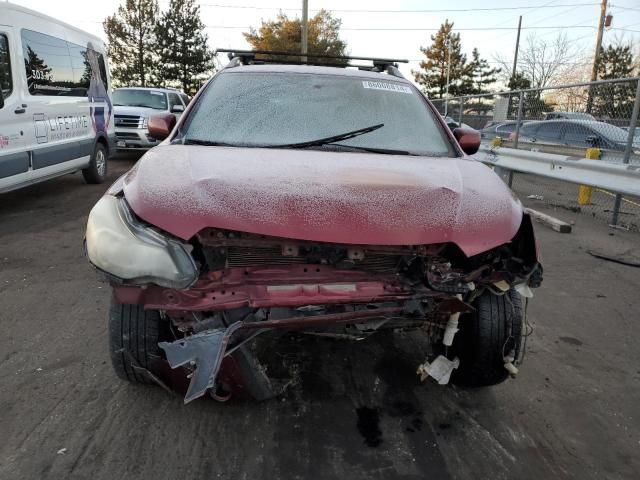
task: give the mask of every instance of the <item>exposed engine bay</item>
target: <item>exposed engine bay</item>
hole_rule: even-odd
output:
[[[472,305],[475,298],[488,290],[500,295],[515,287],[525,296],[531,296],[530,289],[540,285],[542,271],[537,259],[530,218],[525,215],[520,229],[511,242],[472,257],[467,257],[452,243],[417,246],[385,246],[333,245],[206,228],[193,239],[193,255],[200,270],[199,279],[189,289],[181,290],[149,285],[142,287],[119,285],[114,287],[115,297],[122,303],[144,304],[145,308],[158,310],[170,321],[175,341],[160,343],[172,368],[183,366],[191,371],[192,379],[184,402],[197,398],[210,389],[216,389],[216,379],[224,358],[261,333],[277,329],[295,330],[310,334],[357,340],[381,330],[419,330],[428,336],[430,343],[450,345],[457,328],[458,316],[475,310]]]

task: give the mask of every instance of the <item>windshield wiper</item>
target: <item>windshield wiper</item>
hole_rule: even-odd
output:
[[[267,145],[263,148],[303,148],[331,144],[336,142],[353,138],[382,128],[385,124],[378,124],[372,126],[356,130],[333,136],[323,138],[311,141],[296,143],[276,145]]]
[[[388,149],[382,148],[368,147],[349,145],[338,143],[333,143],[330,145],[341,147],[359,150],[368,152],[385,154],[400,155],[412,155],[409,151],[404,150]]]
[[[144,108],[149,108],[153,109],[164,110],[164,108],[151,106],[152,105],[142,104],[135,104],[129,103],[131,104],[116,104],[114,105],[123,106],[137,107]]]
[[[205,140],[189,138],[185,138],[182,143],[184,145],[194,145],[215,146],[238,146],[232,144]]]

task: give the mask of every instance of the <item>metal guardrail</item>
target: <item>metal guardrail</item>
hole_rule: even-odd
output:
[[[483,145],[478,153],[472,157],[477,160],[503,171],[527,173],[577,184],[589,186],[620,194],[640,197],[640,165],[615,164],[571,156]],[[498,170],[499,175],[504,173]]]
[[[543,144],[520,141],[517,146],[517,150],[522,150],[535,152],[569,156],[577,158],[581,158],[585,156],[585,148],[578,147]],[[603,162],[618,164],[624,163],[624,152],[598,149],[599,155],[597,159]],[[640,153],[632,152],[630,156],[629,163],[640,165]],[[504,148],[516,148],[515,141],[501,140],[499,145]],[[484,139],[489,141],[486,143],[491,144],[491,139]]]
[[[609,184],[611,172],[617,168],[589,165],[590,178],[585,172],[575,167],[578,156],[586,157],[585,149],[599,150],[598,156],[588,156],[602,163],[616,163],[619,171],[636,171],[620,168],[620,164],[640,166],[640,157],[637,152],[640,144],[639,124],[640,110],[640,76],[565,85],[557,85],[494,93],[485,93],[436,99],[430,98],[441,114],[446,114],[459,123],[466,123],[482,132],[485,138],[493,139],[497,136],[504,140],[512,140],[508,146],[514,149],[531,150],[519,156],[509,155],[510,161],[502,160],[502,170],[508,162],[511,168],[505,181],[513,188],[514,171],[525,172],[524,161],[532,176],[543,174],[548,180],[545,185],[538,184],[548,195],[532,194],[532,196],[557,199],[569,195],[568,170],[577,184],[582,185],[576,204],[562,206],[587,210],[594,215],[610,214],[610,225],[617,225],[619,219],[628,220],[632,218],[640,226],[640,197],[625,198],[620,185]],[[517,177],[524,184],[533,187],[524,174]],[[568,163],[556,164],[556,156],[564,156]],[[591,193],[595,194],[595,189],[600,189],[597,201],[592,202]],[[549,159],[544,169],[536,160]],[[617,188],[603,188],[604,183]],[[596,180],[593,176],[609,176]],[[588,185],[595,185],[592,193]],[[575,156],[571,161],[566,154]],[[602,195],[610,197],[605,202]],[[628,181],[637,182],[636,178]]]

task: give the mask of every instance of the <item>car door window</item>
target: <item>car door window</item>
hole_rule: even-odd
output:
[[[185,107],[189,104],[190,100],[188,96],[185,94],[181,94],[179,95],[183,102],[185,106]]]
[[[172,111],[174,106],[184,107],[179,97],[176,93],[170,93],[168,94],[169,102],[169,110]]]
[[[590,129],[581,125],[570,124],[566,126],[563,137],[563,142],[570,146],[587,147],[592,146],[588,141],[587,143],[587,138],[596,136],[596,134]]]
[[[537,130],[534,136],[539,140],[552,141],[559,141],[561,137],[562,123],[555,123],[544,124],[540,125]]]
[[[538,124],[536,123],[537,124],[523,125],[521,126],[520,131],[520,136],[523,137],[527,137],[534,138],[536,137],[536,133],[538,129]]]
[[[517,123],[509,123],[511,124],[506,124],[498,126],[496,129],[497,132],[503,133],[507,133],[514,132],[516,128]]]
[[[6,35],[0,33],[0,88],[2,91],[3,98],[7,98],[12,92],[12,77],[10,60],[8,39]]]

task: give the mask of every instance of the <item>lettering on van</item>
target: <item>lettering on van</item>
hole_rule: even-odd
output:
[[[38,80],[43,80],[48,81],[52,78],[49,72],[45,70],[42,70],[33,68],[31,71],[32,71],[32,78]]]
[[[37,143],[45,143],[52,141],[74,138],[89,133],[90,125],[89,115],[59,115],[54,117],[50,117],[42,113],[33,114],[33,118]]]

